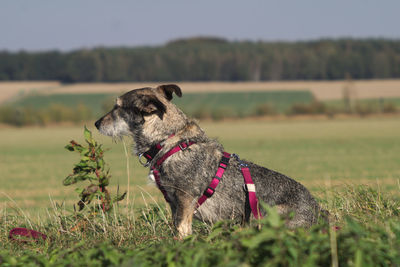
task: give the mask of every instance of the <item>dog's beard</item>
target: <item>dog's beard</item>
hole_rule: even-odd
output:
[[[119,119],[114,120],[112,124],[106,125],[101,125],[99,131],[104,135],[112,137],[114,139],[121,138],[124,136],[128,136],[132,135],[132,134],[127,123],[122,119],[118,118]]]

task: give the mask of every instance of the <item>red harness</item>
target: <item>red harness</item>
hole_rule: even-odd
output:
[[[258,202],[255,191],[255,186],[252,179],[248,165],[241,161],[238,155],[225,152],[224,151],[216,173],[208,187],[204,191],[202,196],[198,200],[196,204],[196,209],[200,207],[205,201],[213,195],[229,163],[230,158],[233,156],[240,162],[240,169],[242,173],[248,194],[249,204],[254,217],[257,219],[262,218],[262,216],[258,207]],[[167,158],[180,151],[183,151],[196,142],[186,141],[179,144],[167,152],[150,167],[151,172],[154,176],[154,179],[159,189],[162,193],[166,201],[170,203],[167,192],[160,182],[160,173],[159,168]],[[157,144],[148,151],[139,155],[139,160],[142,165],[146,167],[150,166],[151,162],[155,156],[163,147],[161,144]],[[146,164],[141,161],[143,155],[147,160]]]

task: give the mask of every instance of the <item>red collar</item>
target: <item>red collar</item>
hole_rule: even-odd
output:
[[[171,134],[166,140],[163,141],[154,145],[147,151],[138,155],[139,157],[139,162],[145,167],[146,167],[150,166],[151,162],[158,153],[163,147],[163,143],[167,142],[165,141],[168,139],[174,136],[175,136],[175,134]],[[147,160],[146,162],[142,162],[142,157],[144,156]]]

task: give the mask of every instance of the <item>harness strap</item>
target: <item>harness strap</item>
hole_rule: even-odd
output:
[[[160,142],[150,148],[151,149],[141,154],[142,155],[147,159],[147,163],[145,164],[149,164],[157,154],[163,147],[163,142]],[[172,134],[167,137],[169,138],[175,136],[175,134]],[[143,165],[145,165],[144,163]]]
[[[240,165],[240,169],[242,173],[248,194],[248,199],[251,210],[253,214],[256,219],[263,218],[258,207],[258,201],[255,190],[255,186],[253,181],[251,177],[250,171],[247,165],[241,161],[238,155],[234,154],[233,155],[238,161]],[[179,144],[170,150],[161,157],[151,168],[151,172],[157,185],[157,186],[162,193],[166,201],[170,203],[167,192],[161,183],[160,178],[160,173],[159,168],[166,159],[179,151],[183,151],[192,145],[196,143],[192,141],[186,141]],[[203,203],[215,193],[215,190],[219,183],[229,163],[230,157],[231,159],[231,154],[224,152],[222,157],[217,171],[211,182],[204,192],[202,196],[198,200],[196,204],[196,209],[200,207]],[[158,144],[148,151],[143,154],[148,161],[149,162],[145,164],[149,164],[155,156],[163,147],[161,144]]]
[[[152,160],[155,156],[162,148],[161,144],[158,143],[149,150],[144,153],[143,152],[143,156],[148,160],[148,162]]]
[[[235,157],[239,164],[244,180],[246,188],[245,188],[247,192],[247,196],[246,203],[247,201],[253,214],[256,219],[262,218],[262,216],[258,207],[258,198],[257,200],[255,185],[251,177],[250,171],[247,163],[243,162],[237,154],[233,154],[233,157]],[[249,216],[250,215],[246,215],[247,220]]]
[[[165,189],[162,185],[160,179],[160,173],[158,169],[167,158],[180,151],[184,151],[185,150],[190,146],[196,143],[191,141],[187,142],[186,141],[179,144],[170,150],[165,154],[151,167],[151,171],[154,176],[154,180],[156,181],[157,186],[162,193],[164,197],[165,200],[169,203],[170,203],[170,198],[169,200],[167,192]]]
[[[180,151],[186,150],[189,146],[193,145],[196,142],[190,141],[188,142],[186,141],[179,144],[170,150],[166,153],[156,162],[155,167],[158,168],[167,158],[176,153]]]
[[[200,207],[204,202],[214,194],[215,190],[218,185],[229,162],[231,156],[232,155],[226,152],[223,152],[223,156],[219,164],[218,170],[217,170],[216,174],[211,182],[204,192],[202,196],[198,199],[197,203],[196,208]]]
[[[258,200],[256,194],[255,186],[253,181],[251,177],[250,171],[248,167],[241,167],[241,171],[245,181],[246,187],[248,194],[248,198],[250,206],[252,212],[254,217],[257,219],[262,218],[262,216],[258,207]]]

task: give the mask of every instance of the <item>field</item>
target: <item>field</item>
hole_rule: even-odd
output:
[[[326,100],[341,99],[343,96],[343,88],[350,87],[355,98],[360,99],[400,97],[400,80],[358,80],[356,81],[288,81],[266,82],[197,82],[178,82],[184,93],[198,93],[221,92],[266,91],[309,90],[317,99],[322,101]],[[139,88],[148,86],[153,87],[161,83],[126,83],[106,84],[102,83],[96,84],[79,84],[62,86],[58,88],[42,90],[50,94],[59,93],[118,93],[130,90],[135,88]]]
[[[81,266],[120,264],[134,258],[141,259],[145,266],[169,261],[182,266],[193,263],[196,258],[192,252],[200,253],[200,266],[206,266],[211,254],[219,265],[228,260],[233,263],[243,261],[231,246],[238,240],[245,251],[263,249],[266,259],[277,259],[294,266],[301,262],[310,261],[319,264],[333,261],[331,253],[339,253],[339,262],[347,264],[358,260],[362,262],[378,262],[377,256],[387,263],[400,258],[394,251],[400,247],[400,231],[396,233],[392,220],[398,221],[399,212],[399,197],[400,127],[399,118],[395,118],[273,121],[263,120],[247,120],[201,123],[210,137],[217,137],[223,143],[227,151],[234,152],[245,158],[292,176],[308,187],[324,207],[338,218],[337,225],[344,229],[337,233],[338,251],[332,250],[332,240],[317,227],[308,233],[300,231],[293,235],[272,217],[263,222],[265,231],[272,229],[281,235],[263,232],[256,235],[257,230],[251,228],[245,231],[228,224],[219,224],[213,230],[201,224],[195,224],[196,235],[183,242],[173,240],[171,227],[168,223],[170,215],[168,210],[164,210],[162,197],[156,188],[148,183],[145,169],[139,165],[136,158],[129,156],[130,176],[129,212],[125,213],[125,200],[120,206],[121,214],[106,223],[103,218],[93,219],[92,226],[86,233],[71,232],[64,227],[74,227],[74,220],[68,219],[68,212],[58,210],[55,203],[65,203],[65,210],[72,210],[72,205],[78,200],[73,188],[64,187],[61,182],[71,171],[72,165],[78,161],[78,156],[62,147],[71,139],[82,142],[83,127],[18,128],[3,128],[0,132],[0,144],[1,193],[0,221],[5,226],[1,233],[7,236],[7,229],[23,226],[40,230],[52,236],[52,244],[19,246],[1,238],[2,248],[24,256],[20,262],[0,249],[0,261],[25,263],[31,262],[61,265],[79,261]],[[127,190],[126,159],[122,143],[115,143],[94,131],[96,139],[110,149],[106,154],[106,160],[112,168],[112,192]],[[349,242],[348,235],[357,236],[364,242],[363,249],[356,250],[357,245]],[[364,253],[373,247],[382,246],[386,241],[391,243],[370,256]],[[297,258],[286,252],[286,246],[294,246],[291,253],[298,253]],[[383,240],[382,231],[389,231],[389,241]],[[259,235],[264,241],[245,241]],[[268,256],[267,251],[279,249],[280,253]],[[359,184],[369,185],[368,189],[356,189]],[[315,252],[302,249],[313,244]],[[348,221],[347,215],[353,216],[357,222]],[[254,263],[261,259],[247,258]],[[56,247],[68,249],[62,253]],[[392,258],[386,261],[388,250]],[[167,255],[182,255],[170,259]],[[320,255],[311,261],[311,255]],[[380,228],[384,220],[386,229]],[[84,234],[86,242],[80,242]]]
[[[287,230],[271,209],[269,217],[260,222],[264,227],[260,230],[253,226],[244,227],[225,222],[212,227],[195,222],[195,234],[182,242],[175,239],[169,210],[165,208],[163,197],[155,186],[148,182],[146,169],[139,164],[136,157],[124,152],[132,147],[130,139],[115,143],[110,138],[99,135],[91,122],[86,123],[97,140],[110,150],[106,152],[105,159],[111,169],[111,190],[113,194],[127,190],[129,172],[129,199],[122,202],[109,218],[100,214],[79,230],[74,230],[83,220],[72,210],[78,199],[74,186],[64,187],[62,181],[72,170],[73,164],[78,162],[78,155],[63,149],[70,140],[83,141],[83,125],[54,125],[50,127],[0,127],[0,249],[0,266],[24,266],[28,265],[51,266],[73,265],[82,266],[140,265],[145,266],[250,266],[281,266],[318,265],[393,266],[400,266],[400,116],[377,115],[364,118],[345,116],[330,119],[315,116],[275,118],[230,119],[216,122],[204,121],[199,122],[210,137],[218,138],[228,152],[234,152],[247,159],[288,175],[303,183],[334,217],[332,224],[337,232],[323,224],[308,230]],[[190,112],[205,105],[214,106],[225,101],[230,103],[222,109],[244,112],[260,103],[271,101],[283,108],[292,100],[310,102],[314,96],[335,105],[341,105],[342,91],[347,82],[289,82],[285,83],[241,83],[233,84],[211,83],[206,86],[198,84],[183,84],[184,98],[176,100],[178,105]],[[2,98],[22,105],[43,106],[59,101],[74,107],[77,99],[101,112],[103,102],[125,90],[142,86],[127,84],[76,85],[58,86],[52,83],[43,83],[41,89],[33,89]],[[378,83],[368,82],[367,91],[357,93],[357,98],[367,101],[381,97],[397,103],[400,98],[400,82],[393,80]],[[36,244],[24,244],[8,241],[8,231],[15,227],[27,227],[46,233],[52,241]],[[352,88],[361,88],[362,82],[353,82]],[[317,84],[320,88],[318,93],[313,89]],[[251,92],[241,92],[245,88],[251,88]],[[379,91],[370,88],[385,88]],[[246,106],[241,104],[246,97]],[[31,86],[39,88],[39,83]]]
[[[398,192],[399,188],[400,170],[399,166],[400,158],[400,118],[376,118],[371,119],[322,120],[318,121],[310,120],[278,121],[250,120],[228,121],[216,123],[201,123],[210,137],[217,137],[228,151],[238,153],[243,157],[289,175],[302,182],[318,195],[327,187],[334,185],[344,186],[348,184],[368,184],[386,191]],[[71,172],[73,164],[78,160],[78,156],[62,148],[71,140],[82,141],[82,127],[52,127],[50,128],[6,128],[0,130],[0,166],[2,183],[0,201],[5,205],[22,209],[33,214],[50,206],[50,199],[58,202],[67,201],[69,206],[75,199],[73,189],[62,186],[61,181]],[[122,143],[113,143],[109,138],[99,135],[92,124],[87,126],[95,132],[95,137],[109,149],[105,159],[110,164],[114,190],[119,183],[121,191],[127,186],[126,159]],[[154,186],[147,183],[146,170],[138,164],[136,157],[129,156],[131,189],[132,202],[139,207],[144,204],[141,192],[146,191],[160,199],[160,195]],[[130,149],[130,140],[126,139],[126,147]],[[145,192],[146,201],[151,202]]]
[[[280,91],[301,91],[308,90],[314,95],[316,99],[321,101],[343,99],[343,88],[350,88],[351,96],[356,99],[396,98],[400,98],[400,79],[388,79],[386,80],[362,80],[348,81],[344,80],[334,81],[287,81],[263,82],[179,82],[184,94],[188,93],[233,92],[251,92]],[[64,85],[57,82],[0,82],[0,103],[13,99],[19,96],[32,93],[49,94],[112,94],[117,95],[132,89],[149,86],[154,87],[163,82],[145,83],[81,83],[69,85]]]

